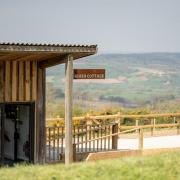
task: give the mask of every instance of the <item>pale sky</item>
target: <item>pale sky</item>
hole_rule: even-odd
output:
[[[180,52],[180,0],[0,0],[0,42],[23,42],[52,43],[75,44],[98,44],[99,48],[99,52],[152,52]]]

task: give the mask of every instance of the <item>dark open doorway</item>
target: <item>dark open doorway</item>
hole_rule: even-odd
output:
[[[0,106],[0,137],[1,141],[0,142],[0,146],[1,164],[6,164],[11,165],[15,163],[24,162],[34,162],[34,122],[35,116],[34,103],[29,102],[27,103],[23,103],[19,102],[17,103],[1,103]]]

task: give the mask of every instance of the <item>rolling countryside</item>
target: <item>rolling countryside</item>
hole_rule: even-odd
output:
[[[171,104],[174,108],[179,103],[180,93],[180,53],[132,53],[128,54],[103,54],[97,55],[83,59],[80,61],[75,61],[74,68],[104,68],[106,71],[106,80],[74,80],[74,100],[76,105],[83,107],[94,109],[112,106],[120,106],[126,108],[131,108],[148,107],[155,108],[159,104],[161,111],[163,106],[167,106],[167,104]],[[63,92],[64,88],[64,65],[60,65],[47,70],[47,91],[49,96],[46,98],[54,99],[55,102],[63,101],[64,96]]]

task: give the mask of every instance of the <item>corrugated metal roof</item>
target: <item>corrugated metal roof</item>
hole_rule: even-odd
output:
[[[55,58],[58,62],[58,64],[63,63],[65,63],[63,61],[59,62],[59,59],[63,60],[63,56],[65,56],[69,54],[73,55],[73,59],[75,60],[84,57],[92,55],[97,53],[98,47],[97,49],[97,45],[86,45],[58,44],[51,44],[25,43],[15,43],[4,42],[0,43],[0,61],[16,60],[31,61],[31,60],[44,61],[48,59],[50,61],[55,61]]]
[[[17,46],[42,46],[57,47],[82,47],[95,48],[98,46],[96,45],[81,45],[77,44],[79,45],[75,44],[53,44],[39,43],[18,43],[10,42],[12,43],[8,42],[0,42],[0,45],[4,45]]]

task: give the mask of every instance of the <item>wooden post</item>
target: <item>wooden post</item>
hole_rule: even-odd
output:
[[[67,58],[65,69],[65,164],[68,164],[73,162],[73,150],[72,137],[73,139],[72,132],[72,101],[73,77],[73,59],[72,55],[68,55]]]
[[[92,121],[89,117],[91,116],[87,113],[86,118],[86,125],[89,126],[87,125],[92,125]]]
[[[45,117],[45,81],[45,69],[38,68],[37,76],[37,85],[38,85],[37,89],[38,89],[37,93],[36,114],[36,119],[35,123],[36,130],[35,134],[36,140],[36,146],[35,144],[37,154],[35,155],[36,159],[36,162],[40,163],[44,163],[45,161],[46,150],[45,152],[46,144],[46,128],[45,122],[46,124]],[[25,90],[24,86],[23,86],[21,90]],[[24,98],[24,96],[21,97]],[[24,82],[22,83],[24,84]]]
[[[139,150],[143,150],[143,128],[140,128],[139,131]]]
[[[89,140],[91,135],[89,134],[91,133],[90,130],[92,124],[92,120],[89,118],[90,116],[87,112],[86,119],[86,125],[87,133],[86,131],[87,135],[86,138],[87,136],[87,140]],[[90,146],[90,143],[89,144]]]
[[[175,125],[176,121],[176,117],[173,117],[173,122]]]
[[[76,144],[73,144],[73,160],[75,163],[76,159]]]
[[[139,126],[139,122],[136,118],[135,122],[136,128]],[[138,130],[135,131],[138,132]]]
[[[114,135],[116,136],[112,136],[112,149],[117,149],[118,147],[118,135]],[[117,123],[113,125],[112,128],[112,134],[117,133],[118,133],[118,124]]]
[[[115,122],[118,123],[119,127],[120,127],[121,122],[120,113],[119,111],[117,114],[117,118]]]
[[[118,115],[117,120],[119,132],[121,131],[121,119],[120,112],[118,112],[117,115]],[[118,137],[119,139],[120,134]]]
[[[156,122],[156,118],[154,118],[153,121],[153,134],[154,136]]]
[[[180,120],[178,120],[177,122],[178,124],[177,129],[177,133],[179,136],[180,132]]]
[[[153,127],[151,127],[151,135],[152,137],[154,133],[153,132],[154,128],[153,130]],[[151,119],[151,125],[153,125],[153,119]]]
[[[153,125],[153,127],[151,129],[151,136],[155,135],[154,134],[155,129],[154,125],[156,124],[156,119],[155,118],[151,120],[151,125]]]

